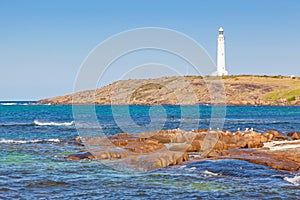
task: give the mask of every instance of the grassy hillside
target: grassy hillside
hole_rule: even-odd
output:
[[[279,76],[259,76],[241,75],[239,76],[224,76],[220,81],[220,77],[203,77],[197,76],[175,77],[169,77],[153,79],[129,80],[121,80],[95,90],[83,91],[78,93],[40,100],[39,103],[64,104],[72,104],[72,100],[76,104],[91,104],[93,103],[106,105],[115,104],[121,105],[126,104],[152,105],[173,104],[210,104],[225,95],[227,105],[300,105],[300,77],[294,78]],[[223,85],[226,93],[222,93],[222,87]]]

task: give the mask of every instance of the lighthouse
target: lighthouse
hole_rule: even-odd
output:
[[[218,33],[218,38],[217,55],[217,70],[213,75],[219,76],[228,75],[228,71],[227,73],[226,68],[225,49],[225,42],[224,29],[221,27],[220,26]]]

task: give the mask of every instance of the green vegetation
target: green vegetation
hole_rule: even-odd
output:
[[[244,78],[274,78],[278,79],[289,78],[291,77],[279,75],[272,76],[264,75],[251,75],[243,74],[241,75],[232,75],[220,76],[219,78],[221,77],[223,79],[229,79]],[[216,77],[214,76],[206,76],[209,77]]]
[[[275,101],[279,100],[283,98],[288,100],[289,102],[292,101],[296,100],[296,96],[300,96],[300,89],[287,89],[285,90],[276,90],[272,92],[265,94],[264,97],[266,100],[270,100]]]
[[[296,99],[296,97],[294,95],[293,97],[286,99],[290,102],[297,100]]]
[[[193,79],[204,79],[202,78],[204,77],[200,76],[187,75],[183,77],[186,77],[184,78]]]

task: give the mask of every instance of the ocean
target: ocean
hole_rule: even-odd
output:
[[[84,147],[74,145],[75,138],[79,136],[98,135],[100,129],[103,134],[110,135],[126,131],[133,133],[158,129],[170,129],[181,128],[186,130],[210,128],[211,106],[199,105],[199,112],[195,115],[193,106],[185,106],[183,115],[182,106],[128,106],[96,106],[95,111],[98,124],[93,123],[85,125],[83,131],[77,132],[77,128],[82,124],[73,117],[72,106],[64,105],[37,105],[33,102],[0,102],[0,199],[141,199],[238,199],[242,198],[251,199],[300,199],[300,173],[279,171],[272,168],[243,161],[234,160],[202,161],[145,172],[125,172],[112,169],[100,161],[70,161],[63,158],[67,155],[84,149]],[[300,131],[300,107],[236,106],[227,106],[223,129],[232,131],[249,129],[253,128],[256,132],[264,132],[268,130],[277,130],[284,134],[295,131]],[[124,114],[128,108],[129,118]]]

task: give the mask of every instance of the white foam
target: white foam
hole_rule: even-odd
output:
[[[8,106],[13,105],[17,105],[17,103],[1,103],[1,105]]]
[[[33,124],[31,123],[9,123],[5,124],[0,124],[0,126],[28,126]]]
[[[219,174],[206,170],[205,170],[201,173],[211,176],[218,176]]]
[[[1,144],[6,143],[14,143],[23,144],[28,142],[25,140],[11,140],[1,139],[0,142]]]
[[[190,167],[192,168],[185,168],[185,170],[192,171],[196,170],[198,168],[194,167]]]
[[[34,121],[33,123],[38,126],[70,126],[74,125],[74,121],[68,122],[59,123],[55,122],[39,122],[38,120],[34,120]]]
[[[28,103],[17,103],[9,102],[7,103],[0,103],[0,105],[4,106],[8,106],[21,105],[32,105]]]
[[[288,182],[294,184],[292,185],[299,186],[300,184],[300,175],[296,175],[296,176],[291,178],[287,177],[284,177],[284,180]]]
[[[56,138],[54,139],[46,139],[42,140],[38,139],[32,140],[18,140],[2,139],[0,140],[0,144],[22,144],[31,143],[35,143],[50,142],[59,143],[60,141],[60,140]]]
[[[294,148],[300,148],[300,140],[295,140],[291,141],[275,141],[264,143],[264,147],[269,148],[271,151],[282,150]]]
[[[60,141],[60,139],[48,139],[43,141],[51,142],[54,142],[59,143]]]

